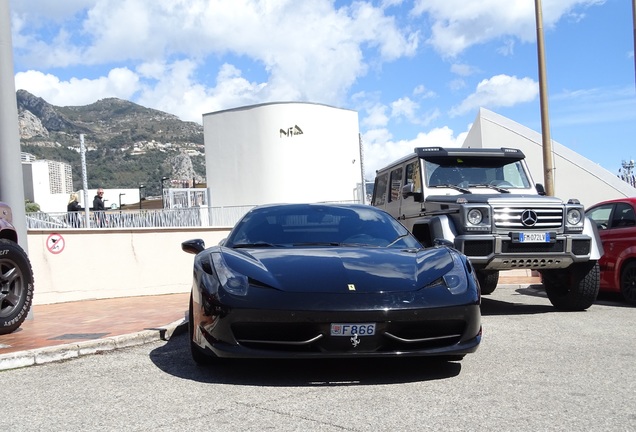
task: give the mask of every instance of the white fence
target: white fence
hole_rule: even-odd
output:
[[[85,211],[55,213],[35,212],[26,214],[27,229],[65,229],[88,228],[157,228],[214,227],[231,227],[248,211],[255,206],[236,206],[232,207],[202,207],[180,208],[149,210],[118,210],[90,212],[87,221]]]

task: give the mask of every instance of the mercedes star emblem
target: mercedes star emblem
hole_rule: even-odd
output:
[[[521,221],[524,226],[528,226],[529,227],[533,226],[537,223],[538,219],[538,217],[535,211],[531,210],[525,210],[521,215]]]

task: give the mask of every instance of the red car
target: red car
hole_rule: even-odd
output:
[[[605,201],[597,204],[586,210],[586,215],[596,223],[604,250],[604,254],[599,261],[601,273],[600,290],[608,292],[620,292],[627,302],[636,306],[636,197],[632,197]]]

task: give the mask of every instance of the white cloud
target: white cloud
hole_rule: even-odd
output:
[[[373,129],[386,126],[389,122],[389,118],[386,113],[388,106],[378,103],[376,103],[364,109],[367,114],[362,120],[361,122],[363,126]]]
[[[107,76],[91,79],[84,79],[72,78],[66,82],[51,74],[47,74],[37,71],[18,72],[15,77],[16,89],[24,89],[54,105],[63,106],[75,106],[86,105],[107,97],[116,97],[128,100],[132,99],[134,94],[140,89],[138,75],[125,68],[115,68],[110,71]]]
[[[132,70],[136,64],[171,64],[185,58],[192,59],[199,68],[190,72],[192,77],[210,67],[218,68],[218,56],[228,55],[250,59],[267,81],[266,89],[252,96],[270,100],[307,100],[332,104],[342,104],[350,87],[367,72],[369,62],[378,64],[416,54],[420,33],[401,28],[383,9],[366,2],[356,2],[337,9],[332,0],[315,0],[308,2],[285,0],[266,2],[254,0],[143,0],[120,2],[97,0],[86,2],[75,0],[73,7],[67,8],[65,25],[50,28],[43,34],[38,33],[43,27],[15,26],[14,37],[17,41],[16,58],[33,69],[74,65],[106,65],[123,61]],[[43,0],[20,0],[30,5],[16,9],[13,20],[20,22],[42,17],[36,8]],[[52,39],[48,36],[52,29],[54,34]]]
[[[196,65],[193,61],[182,60],[159,68],[151,67],[155,81],[145,86],[139,98],[139,103],[146,106],[151,106],[157,109],[175,114],[184,120],[201,122],[203,114],[229,108],[257,103],[260,99],[259,95],[265,87],[264,83],[250,82],[242,76],[241,71],[229,64],[223,64],[217,75],[214,87],[207,88],[194,80],[193,75],[196,69]],[[164,71],[159,75],[155,74],[159,71]]]
[[[407,97],[403,97],[391,103],[391,117],[396,118],[404,117],[413,123],[416,117],[416,113],[419,108],[418,104]]]
[[[438,108],[431,109],[424,113],[421,113],[419,104],[407,97],[403,97],[391,103],[391,118],[399,120],[404,119],[413,125],[426,126],[436,119],[440,116],[440,112]]]
[[[534,41],[536,37],[536,27],[534,2],[527,0],[486,0],[476,1],[454,0],[416,0],[411,13],[415,16],[429,14],[433,22],[431,26],[431,35],[427,42],[443,55],[454,57],[471,46],[506,36],[513,36],[525,42]],[[554,26],[563,16],[578,15],[572,11],[576,8],[582,8],[604,3],[605,0],[562,0],[544,2],[542,10],[544,28],[548,29]]]
[[[412,140],[390,141],[390,134],[383,129],[369,131],[363,134],[365,174],[365,179],[372,180],[375,176],[375,171],[396,160],[412,152],[415,147],[441,146],[444,147],[461,147],[467,135],[467,131],[459,134],[455,136],[453,131],[447,127],[436,128],[428,132],[421,132]]]
[[[433,91],[428,89],[423,85],[417,85],[413,91],[413,95],[423,99],[433,98],[434,97],[438,95]]]
[[[454,74],[465,77],[468,76],[472,75],[480,71],[475,67],[470,65],[457,63],[455,63],[451,65],[451,72]]]
[[[498,53],[504,56],[510,56],[514,54],[515,42],[513,39],[508,39],[502,42],[502,44],[497,50]]]
[[[482,80],[477,86],[476,91],[463,100],[459,105],[452,108],[450,112],[451,116],[461,115],[481,107],[487,107],[491,108],[502,107],[508,107],[534,100],[538,95],[539,90],[537,82],[530,78],[524,78],[520,79],[514,76],[498,75],[488,79]]]

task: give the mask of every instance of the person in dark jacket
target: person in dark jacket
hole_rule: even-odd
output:
[[[67,207],[67,211],[70,212],[80,211],[83,210],[78,201],[79,198],[77,193],[71,193]]]
[[[104,210],[105,210],[103,198],[104,191],[102,188],[98,188],[97,193],[94,198],[93,202],[93,206],[92,210],[94,211],[95,218],[95,222],[97,227],[101,227],[105,226],[105,214]]]
[[[79,198],[77,193],[74,192],[70,194],[69,201],[67,205],[67,209],[68,213],[67,218],[67,222],[72,226],[77,228],[81,226],[81,222],[80,222],[82,215],[78,213],[83,210],[78,201]]]
[[[104,190],[100,187],[97,191],[97,195],[95,195],[93,202],[93,211],[104,211],[105,209],[103,199]]]

